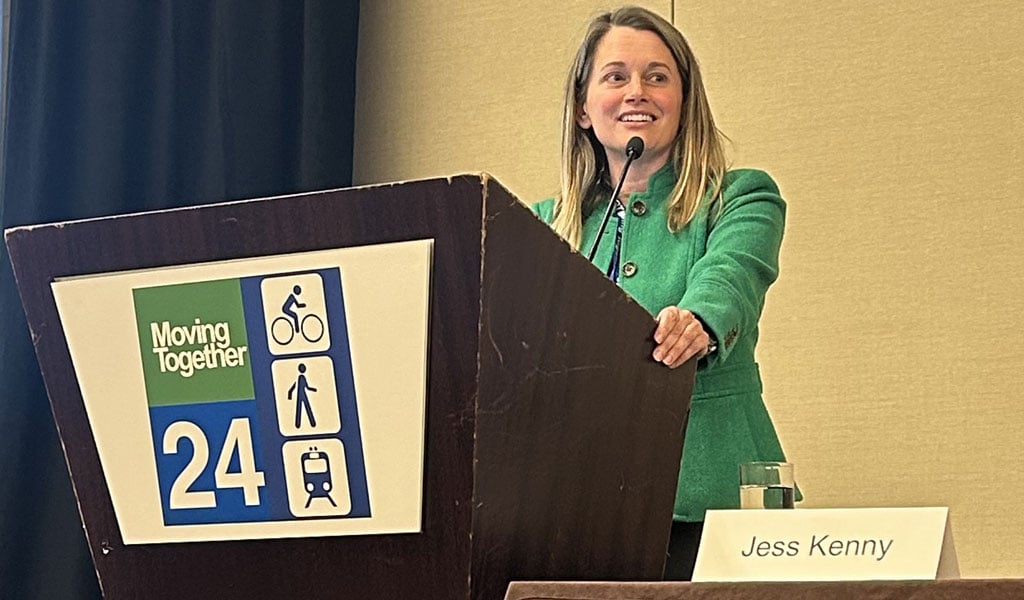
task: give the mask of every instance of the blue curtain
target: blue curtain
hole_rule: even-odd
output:
[[[0,226],[7,227],[351,185],[358,0],[267,0],[180,2],[169,0],[11,0],[6,122],[0,158]],[[58,438],[16,289],[5,245],[0,251],[0,596],[7,598],[98,598],[99,590]]]

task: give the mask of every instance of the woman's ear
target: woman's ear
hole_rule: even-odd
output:
[[[585,107],[581,106],[577,111],[578,115],[576,121],[579,126],[584,129],[589,129],[592,125],[590,118],[586,111]]]

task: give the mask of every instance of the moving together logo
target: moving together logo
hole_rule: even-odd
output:
[[[371,515],[339,268],[293,273],[283,273],[133,289],[135,313],[165,525],[292,520],[298,518],[365,517]]]
[[[254,393],[248,338],[240,282],[237,278],[140,289],[134,290],[135,309],[149,406],[194,402],[251,399]]]
[[[231,342],[230,325],[226,322],[214,323],[204,323],[197,317],[191,326],[172,326],[169,321],[150,324],[152,343],[152,351],[159,356],[160,372],[177,372],[183,377],[191,377],[196,370],[244,366],[248,347],[244,345],[232,347]],[[199,345],[201,349],[191,349]],[[182,347],[186,349],[172,352]]]

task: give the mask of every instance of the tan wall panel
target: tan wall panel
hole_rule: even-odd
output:
[[[765,167],[777,177],[790,208],[781,279],[769,296],[760,355],[766,381],[766,397],[808,499],[803,506],[950,506],[962,573],[967,576],[1023,576],[1024,482],[1014,467],[1024,452],[1024,365],[1023,202],[1024,85],[1021,81],[1024,20],[1018,2],[991,0],[969,3],[930,0],[903,5],[875,0],[804,2],[727,3],[708,1],[677,3],[675,22],[688,34],[702,60],[716,116],[734,144],[736,163]]]
[[[594,0],[502,2],[498,1],[374,0],[361,5],[357,88],[354,181],[359,184],[422,178],[471,171],[488,171],[526,202],[553,195],[558,189],[559,133],[564,76],[589,19],[608,5]],[[670,17],[670,0],[637,2]]]
[[[1024,576],[1024,542],[1015,534],[1023,529],[1024,479],[1014,474],[1015,459],[1024,454],[1024,411],[1016,409],[1024,382],[1024,283],[1024,255],[1017,237],[1024,227],[1024,205],[1018,199],[1022,187],[1024,123],[1021,45],[1024,22],[1015,2],[988,0],[967,4],[926,0],[903,6],[877,0],[729,2],[675,2],[676,20],[701,58],[712,103],[722,128],[734,141],[735,164],[767,168],[777,179],[790,206],[781,280],[769,294],[760,352],[768,403],[811,506],[949,505],[964,576]],[[409,0],[377,0],[361,7],[354,181],[361,184],[487,170],[527,201],[550,195],[556,187],[562,78],[587,18],[607,5],[593,1],[504,3]],[[642,3],[668,16],[672,1]]]

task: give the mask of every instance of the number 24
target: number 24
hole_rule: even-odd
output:
[[[265,485],[265,473],[256,470],[249,418],[236,418],[231,421],[214,472],[216,488],[242,488],[245,506],[259,505],[259,488]],[[191,487],[205,469],[209,461],[209,444],[204,431],[197,425],[189,421],[177,421],[168,426],[163,437],[163,453],[175,455],[178,451],[178,442],[185,437],[191,442],[193,449],[192,457],[171,486],[169,503],[171,509],[216,508],[216,496],[214,491],[189,491]],[[239,460],[239,471],[228,472],[231,457],[237,449]]]

